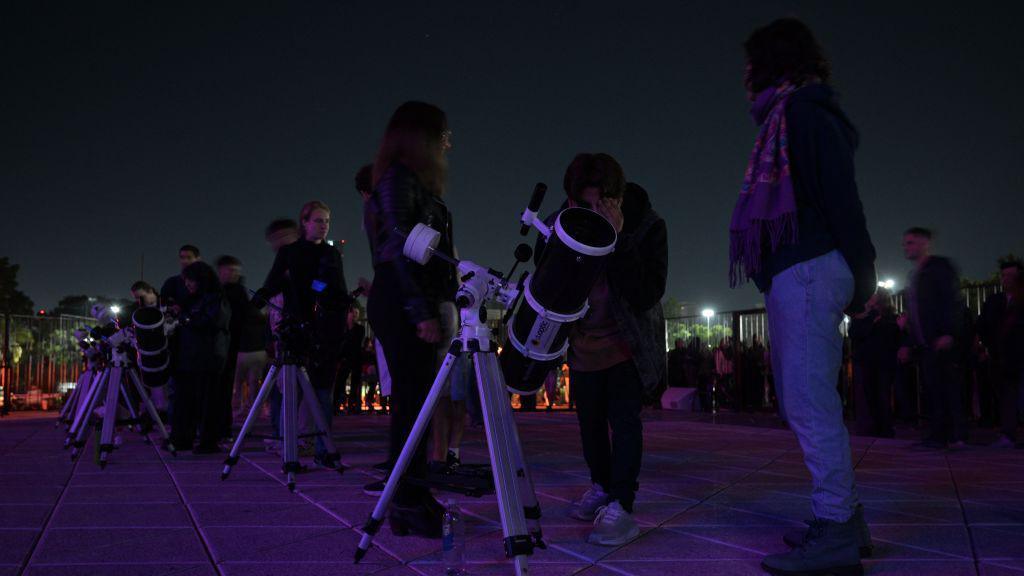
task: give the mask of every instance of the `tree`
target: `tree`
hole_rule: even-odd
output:
[[[7,257],[0,257],[0,313],[17,314],[32,314],[34,310],[34,303],[30,298],[18,289],[17,274],[21,266],[11,263]]]

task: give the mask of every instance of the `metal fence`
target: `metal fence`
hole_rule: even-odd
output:
[[[59,405],[67,391],[74,386],[81,369],[81,355],[73,333],[82,326],[96,324],[92,318],[74,316],[42,317],[19,315],[1,315],[0,320],[0,405],[4,411],[15,409],[51,409]]]

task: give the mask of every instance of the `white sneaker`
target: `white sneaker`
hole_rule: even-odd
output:
[[[639,536],[640,530],[632,516],[622,508],[618,501],[614,501],[599,509],[594,524],[594,529],[587,538],[588,543],[606,546],[621,546],[631,541]]]
[[[569,515],[571,517],[583,521],[592,522],[597,516],[598,509],[608,504],[610,497],[599,484],[593,484],[580,498],[573,502]]]

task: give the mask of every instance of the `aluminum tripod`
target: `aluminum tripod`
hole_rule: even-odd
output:
[[[104,398],[102,416],[95,419],[101,430],[99,463],[102,468],[106,466],[110,453],[115,449],[114,436],[120,402],[122,399],[131,417],[130,424],[138,425],[139,419],[135,406],[137,400],[132,397],[128,390],[133,389],[173,455],[177,453],[162,422],[134,366],[131,365],[125,352],[116,348],[111,355],[111,359],[102,372],[96,371],[87,395],[82,399],[76,417],[69,430],[65,445],[72,447],[71,459],[77,458],[85,444],[90,422],[94,421],[94,412],[99,404],[100,398]],[[139,430],[146,442],[151,442],[148,432],[140,426]]]
[[[221,476],[222,480],[228,477],[233,467],[238,462],[242,444],[258,417],[259,411],[269,395],[272,386],[278,385],[282,394],[281,414],[283,442],[283,470],[286,475],[288,490],[295,491],[295,475],[301,468],[298,459],[298,420],[297,416],[300,390],[303,396],[303,404],[309,408],[317,431],[313,436],[321,435],[328,452],[325,459],[336,464],[338,472],[342,473],[344,469],[340,463],[340,457],[331,436],[315,393],[304,368],[289,351],[285,351],[280,359],[275,359],[264,381],[228,456],[225,461]]]
[[[505,383],[489,328],[486,323],[486,309],[462,308],[460,312],[462,326],[452,342],[407,441],[403,447],[374,510],[363,528],[363,535],[355,554],[356,563],[364,557],[381,526],[390,503],[427,428],[453,364],[460,354],[470,354],[475,366],[475,375],[480,397],[495,489],[503,531],[506,557],[513,559],[515,572],[519,576],[528,575],[527,557],[535,548],[545,548],[539,521],[541,514],[531,478],[526,466]]]

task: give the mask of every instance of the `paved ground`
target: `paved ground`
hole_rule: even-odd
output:
[[[252,447],[228,481],[219,480],[220,457],[183,454],[174,459],[129,435],[105,471],[94,465],[91,450],[77,463],[70,462],[51,418],[16,415],[0,421],[0,575],[282,575],[377,574],[393,576],[440,575],[439,541],[393,537],[385,526],[362,565],[351,564],[358,531],[375,501],[359,488],[378,477],[369,467],[382,459],[387,418],[366,416],[336,418],[336,434],[353,468],[341,476],[325,470],[300,475],[298,494],[290,494],[281,482],[276,458]],[[533,574],[591,576],[697,574],[759,574],[758,558],[782,548],[781,534],[809,515],[808,482],[795,441],[785,430],[698,422],[671,414],[645,415],[645,457],[636,515],[643,527],[642,537],[619,549],[584,544],[588,526],[565,517],[568,502],[588,483],[573,414],[536,413],[517,416],[544,512],[543,524],[550,548],[530,558]],[[1024,574],[1024,450],[998,451],[982,448],[954,454],[912,451],[908,441],[854,438],[853,449],[861,495],[876,543],[876,558],[866,564],[870,574],[980,574],[988,576]],[[511,574],[502,554],[495,500],[459,497],[468,516],[470,574]],[[486,460],[479,430],[466,442],[464,462]]]

